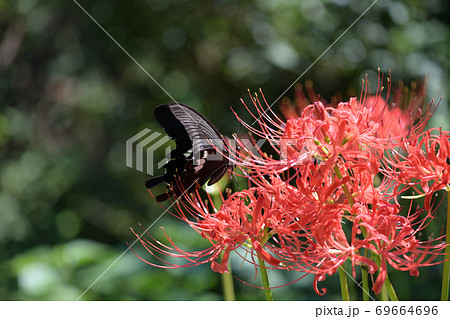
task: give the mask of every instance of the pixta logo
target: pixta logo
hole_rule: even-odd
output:
[[[167,135],[157,140],[162,134],[158,132],[152,132],[150,129],[146,128],[141,131],[126,141],[126,167],[134,168],[139,171],[144,172],[144,157],[146,160],[146,174],[153,176],[154,151],[165,146],[165,158],[157,163],[157,169],[161,168],[167,161],[170,158],[171,146],[166,144],[170,139]]]

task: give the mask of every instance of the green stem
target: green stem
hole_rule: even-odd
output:
[[[343,301],[350,301],[349,292],[347,281],[344,265],[339,266],[339,273],[341,290],[342,298]],[[347,185],[343,184],[342,187],[351,208],[354,204],[354,199],[347,186]],[[336,164],[333,169],[338,179],[342,180],[343,176],[338,166]]]
[[[382,290],[381,294],[381,298],[387,298],[387,294],[389,297],[392,300],[398,301],[398,298],[396,294],[392,284],[389,279],[388,275],[386,275],[386,277]],[[354,205],[354,198],[345,184],[343,184],[342,187],[351,207]],[[343,179],[343,176],[339,169],[337,165],[334,167],[334,171],[336,175],[339,179]],[[379,267],[380,265],[380,261],[379,256],[376,256],[376,260]],[[365,232],[363,228],[362,231],[365,238]],[[367,278],[367,271],[366,273],[366,280]],[[342,289],[342,283],[341,285],[341,291]],[[366,299],[369,296],[365,296]],[[449,247],[449,251],[450,253],[450,249]],[[368,282],[367,285],[368,287]],[[447,286],[448,288],[448,283]],[[381,299],[384,300],[386,299]]]
[[[369,289],[368,272],[365,266],[361,266],[361,271],[363,290],[363,300],[366,301],[370,301]]]
[[[447,212],[446,235],[446,243],[444,259],[443,273],[442,284],[441,297],[441,301],[448,301],[449,292],[450,268],[450,259],[449,261],[450,253],[450,191],[447,191]]]
[[[273,301],[272,291],[270,290],[270,286],[267,271],[267,269],[266,269],[264,260],[259,257],[258,256],[260,266],[261,276],[265,293],[266,299],[268,301]]]
[[[230,269],[230,273],[222,273],[222,283],[224,298],[225,301],[235,301],[235,294],[234,292],[233,277]]]
[[[339,265],[339,274],[341,290],[342,298],[343,301],[350,301],[349,292],[348,288],[346,275],[343,263],[340,267]]]
[[[223,273],[221,274],[222,282],[222,288],[225,302],[226,301],[236,301],[235,296],[233,280],[232,271],[230,266],[230,262],[229,261],[227,267],[229,272],[227,273]],[[223,254],[223,253],[224,252],[220,253]]]
[[[399,301],[398,297],[397,296],[393,286],[387,274],[386,277],[384,284],[383,289],[386,288],[388,294],[390,299],[393,301]]]
[[[354,204],[354,199],[347,186],[348,185],[343,184],[342,186],[344,193],[346,197],[349,202],[351,208]],[[337,177],[341,180],[343,179],[343,176],[337,165],[335,165],[333,169]]]
[[[389,301],[388,291],[385,285],[383,285],[382,290],[381,290],[379,298],[380,298],[380,301]]]

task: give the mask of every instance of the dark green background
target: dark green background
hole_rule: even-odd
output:
[[[153,117],[154,106],[172,101],[73,1],[0,0],[0,300],[75,300],[122,254],[134,237],[129,228],[137,229],[150,225],[163,211],[148,194],[144,186],[145,174],[125,166],[125,141],[144,128],[163,132]],[[217,0],[213,1],[135,0],[131,1],[79,0],[81,4],[176,100],[193,106],[212,120],[223,133],[230,134],[239,130],[239,125],[230,111],[230,105],[245,118],[250,119],[238,100],[242,97],[248,102],[247,90],[256,91],[261,87],[270,103],[283,93],[344,31],[370,5],[371,1],[258,0],[252,1]],[[393,80],[409,82],[429,75],[427,99],[444,97],[432,125],[449,129],[448,115],[450,39],[448,17],[450,13],[448,1],[385,1],[379,0],[300,80],[312,79],[317,93],[327,98],[339,91],[346,99],[349,87],[359,92],[361,78],[367,73],[374,85],[378,66],[385,72],[392,70]],[[83,296],[82,300],[222,300],[220,276],[210,270],[209,265],[187,269],[165,270],[148,266],[129,251]],[[407,273],[392,272],[391,277],[400,299],[437,300],[440,295],[440,267],[421,270],[420,278],[410,278]],[[273,291],[276,300],[335,300],[340,298],[338,283],[335,275],[319,285],[329,290],[323,298],[313,293],[312,278],[306,278],[292,285]],[[186,250],[198,250],[206,245],[199,235],[168,214],[160,219],[149,232],[162,240],[161,226]],[[235,280],[238,300],[257,300],[265,298],[263,292]],[[239,278],[255,285],[254,269],[232,256],[233,271]],[[283,285],[297,278],[299,273],[270,272],[271,285]],[[150,257],[137,245],[133,247],[142,257]],[[439,234],[442,217],[437,220],[434,232]],[[291,89],[285,95],[294,96]]]

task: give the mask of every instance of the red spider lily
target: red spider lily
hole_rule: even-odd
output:
[[[264,175],[277,176],[288,184],[295,183],[301,196],[291,193],[289,202],[300,211],[314,211],[313,215],[305,214],[310,223],[318,227],[302,227],[314,241],[305,250],[289,251],[293,261],[307,265],[316,275],[316,283],[324,278],[324,274],[332,274],[349,257],[354,264],[366,264],[372,272],[380,268],[380,274],[373,288],[378,294],[384,282],[386,263],[392,264],[395,268],[416,273],[418,266],[429,266],[443,246],[420,241],[413,236],[418,230],[410,227],[411,220],[400,215],[400,209],[382,209],[381,203],[395,198],[405,190],[398,186],[399,178],[393,178],[395,174],[404,174],[399,164],[387,175],[386,165],[393,161],[388,158],[384,160],[385,153],[396,152],[395,147],[404,146],[417,132],[421,132],[435,110],[434,104],[430,104],[421,119],[413,126],[413,122],[420,113],[423,102],[424,91],[420,88],[417,94],[411,93],[408,99],[401,100],[398,89],[394,97],[394,105],[410,107],[406,110],[389,106],[378,92],[374,97],[363,96],[360,104],[355,97],[336,106],[325,106],[320,102],[301,106],[301,115],[280,123],[279,118],[269,121],[257,97],[251,99],[260,117],[255,116],[261,129],[252,131],[256,135],[267,138],[275,148],[281,159],[277,160],[263,154],[258,154],[242,163],[253,183],[264,188],[274,188],[265,182]],[[370,231],[364,240],[348,243],[341,226],[344,219],[351,221],[356,228],[364,220],[375,221],[367,217],[375,214],[356,214],[352,208],[354,204],[377,207],[379,211],[390,212],[387,216],[388,229],[381,223],[377,226],[366,224]],[[431,162],[427,161],[428,166],[439,163],[432,168],[428,167],[426,178],[440,181],[430,186],[426,183],[423,190],[431,192],[448,185],[448,137],[441,133],[440,138],[446,140],[442,144],[439,156],[430,156]],[[381,257],[379,266],[356,252],[362,247]],[[377,188],[373,183],[379,172],[386,174]],[[424,164],[421,170],[409,168],[413,175],[424,174]],[[299,234],[291,235],[290,244],[298,240]],[[306,272],[304,265],[291,266]],[[305,199],[318,202],[310,207]],[[404,258],[392,257],[401,251]],[[342,204],[339,209],[332,209],[335,204]],[[382,238],[384,245],[374,244]],[[282,134],[278,133],[278,127],[283,127]],[[302,103],[307,100],[304,96],[299,99]],[[287,174],[288,168],[296,172]],[[389,236],[383,233],[390,228]],[[314,164],[307,159],[317,159]],[[429,200],[426,209],[430,211]],[[309,241],[304,235],[302,241]],[[300,199],[295,206],[295,198]],[[322,221],[318,216],[326,216]],[[395,229],[403,231],[396,234]],[[435,145],[428,147],[436,150]],[[391,243],[393,236],[397,239]],[[291,111],[290,116],[296,116]]]
[[[432,129],[417,135],[412,135],[403,145],[403,154],[399,151],[393,152],[391,157],[386,161],[388,163],[387,168],[384,173],[394,180],[400,185],[406,185],[404,191],[411,186],[418,194],[425,195],[425,208],[430,211],[432,195],[437,191],[450,186],[450,132],[441,132],[440,130]]]
[[[378,87],[375,95],[368,95],[368,82],[367,77],[364,82],[365,84],[364,90],[362,90],[359,103],[367,108],[369,112],[369,119],[377,123],[379,127],[377,130],[380,137],[386,138],[399,136],[406,132],[410,129],[412,123],[420,117],[425,98],[426,82],[420,84],[412,83],[410,88],[405,87],[402,82],[392,91],[390,74],[387,79],[387,95],[385,100],[380,94],[384,91],[383,82],[383,78],[379,71],[378,76]],[[313,87],[311,82],[306,82],[306,96],[301,84],[295,85],[295,98],[292,103],[287,97],[282,99],[280,106],[282,112],[286,119],[301,117],[305,108],[315,102],[319,102],[326,104],[325,100],[320,100],[314,91]],[[334,106],[338,105],[338,100],[335,96],[329,106]]]
[[[419,218],[423,210],[419,210],[412,214],[410,213],[405,217],[400,215],[400,206],[386,202],[382,202],[372,209],[363,206],[356,215],[354,222],[353,220],[352,239],[353,246],[359,251],[363,248],[371,252],[375,260],[379,260],[379,264],[371,269],[379,269],[379,274],[374,284],[373,289],[376,293],[380,292],[387,274],[387,263],[396,269],[404,271],[409,271],[411,275],[418,276],[418,267],[429,266],[436,264],[434,261],[436,257],[440,256],[445,248],[445,244],[440,243],[441,237],[431,241],[421,241],[415,236],[429,224],[429,219],[433,218],[430,213],[423,218]]]
[[[227,264],[231,252],[236,251],[244,260],[257,267],[256,257],[266,262],[270,268],[290,270],[314,274],[314,289],[319,294],[325,293],[326,289],[319,290],[318,283],[334,273],[349,259],[352,264],[355,277],[355,266],[364,266],[376,278],[372,288],[377,294],[381,291],[387,275],[387,264],[400,271],[409,271],[411,275],[418,275],[418,268],[437,264],[436,257],[442,255],[446,245],[439,242],[440,238],[422,241],[418,235],[432,220],[436,212],[431,206],[431,194],[449,185],[450,179],[449,172],[450,132],[424,132],[424,126],[437,108],[432,102],[421,115],[424,94],[422,86],[411,91],[406,99],[396,90],[393,96],[394,103],[389,103],[390,83],[389,78],[386,100],[381,97],[381,83],[375,96],[361,95],[360,99],[352,98],[348,101],[328,105],[319,100],[292,110],[284,100],[284,113],[290,116],[285,123],[269,110],[264,95],[251,97],[256,113],[243,104],[260,126],[256,129],[239,119],[255,136],[266,139],[274,149],[274,157],[262,152],[251,152],[244,140],[236,140],[239,148],[228,151],[230,159],[249,179],[249,189],[231,194],[218,209],[203,202],[198,194],[184,197],[185,201],[177,203],[174,215],[186,222],[211,244],[209,248],[196,252],[184,252],[167,235],[171,248],[151,240],[140,240],[152,255],[164,254],[173,257],[183,257],[188,263],[181,266],[169,263],[163,267],[181,267],[210,263],[213,270],[220,273],[228,271]],[[396,203],[390,203],[410,187],[426,196],[425,209],[405,210]],[[297,94],[296,104],[309,103],[305,95]],[[308,86],[309,97],[317,99]],[[240,249],[246,252],[243,256]]]
[[[253,259],[256,254],[261,258],[275,267],[283,268],[278,260],[268,252],[266,243],[270,236],[266,227],[285,217],[277,216],[276,211],[268,207],[268,195],[258,189],[249,189],[231,195],[223,204],[219,211],[213,212],[202,201],[198,193],[191,197],[185,197],[186,202],[177,202],[177,215],[211,243],[211,248],[195,252],[185,252],[176,246],[169,236],[166,236],[173,248],[155,242],[153,238],[147,239],[140,239],[145,248],[155,257],[158,253],[173,257],[181,257],[187,259],[189,263],[181,266],[172,264],[163,267],[184,267],[211,262],[211,268],[220,273],[227,272],[228,257],[231,252],[239,248],[243,248],[249,252],[251,257],[249,261],[253,264]],[[224,256],[221,261],[216,261],[222,251]],[[157,259],[164,262],[161,258]]]
[[[386,262],[395,268],[415,272],[419,266],[430,266],[440,250],[446,246],[420,242],[414,235],[424,227],[426,218],[420,221],[420,225],[414,230],[412,226],[419,216],[420,212],[403,217],[399,215],[399,206],[385,202],[380,203],[371,211],[366,205],[356,204],[351,207],[347,204],[327,204],[324,197],[317,195],[308,198],[304,191],[277,179],[258,187],[232,194],[223,204],[218,212],[211,212],[198,195],[179,205],[177,214],[210,242],[211,247],[202,251],[192,252],[183,251],[168,237],[171,248],[153,240],[141,240],[147,250],[160,260],[159,254],[187,259],[188,263],[182,266],[169,263],[162,267],[188,267],[204,263],[211,263],[211,268],[217,272],[227,272],[227,264],[230,253],[242,247],[250,255],[241,257],[256,267],[255,256],[264,260],[273,268],[299,271],[315,274],[314,288],[318,294],[323,294],[326,290],[319,291],[317,284],[328,275],[332,275],[349,258],[354,265],[367,265],[371,274],[380,271],[373,288],[378,294],[386,275]],[[353,221],[352,235],[349,243],[342,226],[345,219]],[[380,265],[366,256],[365,250],[381,257]],[[195,217],[194,221],[190,220],[185,212]],[[362,230],[366,231],[366,237],[360,237]],[[218,260],[220,252],[224,252],[222,260]],[[346,211],[350,213],[344,217]]]
[[[307,105],[289,105],[286,101],[283,105],[284,113],[292,116],[285,122],[281,121],[271,110],[262,94],[262,101],[256,96],[251,98],[256,114],[252,113],[247,105],[242,101],[245,107],[259,124],[260,129],[256,129],[243,121],[236,115],[239,121],[255,135],[268,141],[273,146],[274,150],[284,161],[275,160],[265,154],[245,154],[245,160],[236,163],[249,169],[264,169],[268,172],[282,172],[292,167],[314,158],[322,160],[337,159],[336,155],[349,159],[356,158],[359,162],[363,156],[369,156],[369,152],[376,152],[378,157],[382,157],[383,152],[401,144],[403,139],[412,131],[421,131],[436,109],[434,104],[429,104],[425,113],[414,127],[412,123],[421,115],[423,102],[425,85],[421,85],[407,94],[401,95],[402,91],[407,91],[404,87],[397,88],[393,97],[394,103],[388,104],[381,96],[382,89],[380,88],[375,96],[369,96],[362,94],[359,103],[356,98],[351,98],[349,102],[343,102],[326,106],[320,101]],[[296,98],[296,103],[305,103],[309,100],[303,94],[301,98]],[[389,98],[390,86],[390,77],[388,83],[387,98]],[[315,96],[309,87],[309,94],[311,98]],[[239,146],[245,148],[244,144],[238,140]],[[382,77],[378,86],[382,87]]]

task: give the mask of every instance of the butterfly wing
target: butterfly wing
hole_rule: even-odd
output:
[[[200,113],[194,109],[186,105],[178,103],[169,104],[158,106],[155,110],[155,117],[170,137],[175,139],[178,151],[185,153],[193,148],[194,152],[200,152],[204,150],[214,149],[214,147],[221,149],[223,149],[223,137],[211,121],[210,121]]]
[[[200,159],[198,164],[194,165],[194,161],[186,161],[185,168],[180,174],[175,176],[173,181],[169,183],[170,189],[155,198],[158,202],[163,201],[174,195],[178,197],[185,193],[190,193],[201,187],[203,185],[208,181],[208,185],[211,185],[219,181],[226,172],[229,166],[227,159],[220,162],[208,160],[209,153],[205,153],[206,157]]]
[[[217,151],[221,152],[224,151],[224,144],[223,137],[214,125],[204,116],[192,108],[186,105],[178,103],[172,103],[159,106],[155,109],[155,116],[166,132],[176,143],[176,149],[171,152],[171,160],[165,165],[166,171],[164,175],[150,179],[146,182],[146,186],[150,188],[164,181],[172,188],[165,193],[156,197],[157,201],[163,201],[174,195],[179,196],[186,190],[191,192],[205,184],[209,178],[208,186],[216,183],[225,173],[229,166],[226,158],[217,159]]]

